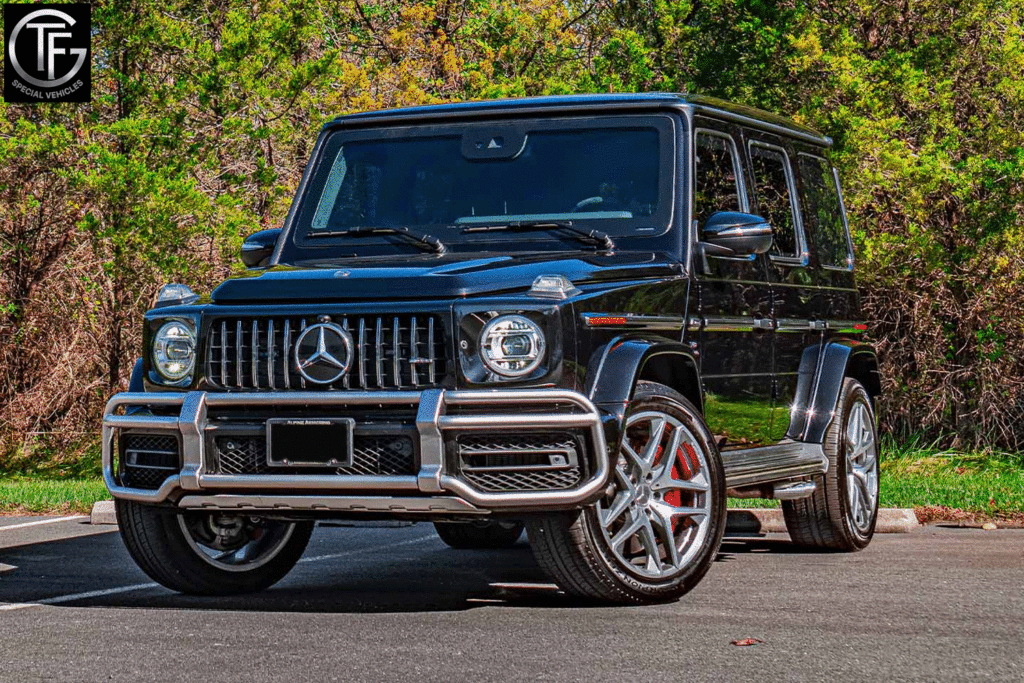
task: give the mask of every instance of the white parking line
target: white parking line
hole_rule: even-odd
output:
[[[419,543],[429,540],[439,538],[432,533],[425,536],[419,537],[382,546],[352,550],[339,553],[299,559],[299,563],[304,563],[320,561],[330,559],[335,559],[373,551],[381,551],[390,549],[395,547]]]
[[[104,596],[158,587],[158,583],[144,583],[108,589],[92,591],[48,598],[26,603],[0,603],[0,611],[10,611],[45,605],[51,605]],[[340,558],[364,553],[388,550],[395,547],[418,543],[437,538],[433,533],[425,536],[386,545],[352,550],[340,553],[316,556],[299,560],[300,564]]]
[[[44,605],[59,604],[76,600],[93,598],[156,587],[160,584],[154,583],[145,583],[108,589],[85,592],[43,599],[29,603],[12,603],[0,605],[0,611],[8,611]]]
[[[88,519],[89,517],[85,515],[81,515],[77,516],[72,516],[49,519],[4,526],[0,526],[0,532],[5,531],[35,526],[55,523]]]

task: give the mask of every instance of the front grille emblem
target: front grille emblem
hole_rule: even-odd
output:
[[[320,323],[307,327],[297,338],[294,352],[296,365],[301,376],[307,380],[316,384],[330,384],[343,376],[351,367],[353,343],[351,335],[341,327],[330,323]]]

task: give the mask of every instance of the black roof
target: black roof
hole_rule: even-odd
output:
[[[419,106],[364,112],[338,117],[328,126],[340,126],[378,122],[426,120],[452,117],[493,115],[503,113],[519,114],[592,109],[633,109],[690,108],[696,111],[724,117],[757,127],[781,129],[813,143],[828,146],[832,143],[831,139],[810,128],[798,124],[784,117],[759,109],[700,95],[655,92],[628,94],[584,94],[473,101]]]

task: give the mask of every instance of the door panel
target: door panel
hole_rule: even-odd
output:
[[[747,132],[746,145],[753,211],[769,219],[775,230],[775,239],[767,262],[767,275],[772,293],[772,308],[776,330],[774,336],[774,407],[769,434],[770,441],[777,442],[786,436],[792,416],[791,411],[804,351],[810,347],[820,346],[824,337],[823,323],[829,311],[830,297],[818,287],[800,206],[794,152],[784,141],[775,136],[758,132]]]
[[[700,279],[700,310],[704,322],[700,342],[701,370],[705,393],[705,415],[707,423],[723,451],[740,448],[750,448],[768,443],[771,420],[772,390],[772,351],[770,323],[771,315],[771,293],[764,279],[749,279],[765,272],[762,258],[744,265],[722,263],[710,258],[712,270],[719,276]]]
[[[772,401],[772,368],[771,291],[767,281],[767,259],[762,254],[754,259],[708,257],[698,266],[701,273],[697,280],[698,311],[702,321],[699,345],[705,396],[705,418],[722,451],[765,445],[769,437]],[[694,177],[694,216],[698,224],[716,211],[747,211],[748,207],[740,161],[738,130],[730,126],[697,118],[696,123]]]

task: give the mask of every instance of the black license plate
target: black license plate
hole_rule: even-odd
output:
[[[275,418],[267,421],[267,465],[274,467],[322,467],[326,468],[347,467],[352,466],[352,436],[356,420],[349,418]]]

